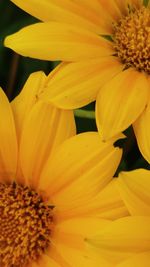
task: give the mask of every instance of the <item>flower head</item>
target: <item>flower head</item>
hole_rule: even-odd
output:
[[[101,0],[85,1],[79,1],[73,2],[69,0],[65,1],[41,1],[32,0],[28,3],[17,0],[12,1],[26,11],[43,21],[27,27],[15,34],[6,38],[5,45],[13,49],[23,55],[42,59],[57,60],[61,60],[69,63],[63,63],[56,69],[57,75],[53,80],[54,87],[51,83],[47,83],[47,87],[52,89],[46,91],[44,98],[48,99],[58,107],[69,109],[80,107],[96,99],[96,117],[98,127],[102,133],[104,141],[109,139],[133,124],[138,143],[142,153],[148,157],[146,159],[150,162],[150,158],[143,147],[141,136],[148,123],[145,113],[147,113],[146,107],[149,106],[149,93],[150,85],[149,81],[150,69],[150,3],[145,7],[142,0],[135,0],[121,1],[115,0],[105,1]]]
[[[112,222],[107,226],[100,231],[98,235],[88,242],[95,246],[96,253],[99,253],[99,256],[107,260],[112,259],[109,261],[113,264],[112,266],[122,267],[133,266],[143,267],[149,266],[150,260],[150,197],[150,170],[139,169],[134,171],[128,172],[122,172],[116,180],[116,185],[119,191],[120,195],[126,206],[129,212],[130,216],[116,220]]]
[[[88,255],[84,239],[88,236],[95,235],[97,229],[102,228],[107,225],[109,221],[127,215],[128,211],[120,197],[116,192],[112,178],[115,171],[119,163],[122,153],[120,149],[113,146],[112,142],[104,143],[102,142],[98,133],[93,132],[75,135],[75,126],[73,112],[59,109],[46,102],[40,101],[40,96],[45,89],[45,85],[47,78],[42,72],[38,72],[31,75],[27,81],[21,93],[10,103],[1,88],[0,92],[0,136],[1,140],[0,151],[0,267],[30,267],[36,266],[67,267],[80,267],[97,266],[97,263],[101,264],[108,263],[103,259],[96,260]]]

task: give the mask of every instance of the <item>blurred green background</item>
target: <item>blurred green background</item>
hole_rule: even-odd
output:
[[[0,85],[8,96],[9,100],[11,100],[18,94],[29,75],[31,73],[39,70],[43,70],[47,75],[59,62],[52,62],[32,59],[23,57],[4,47],[3,44],[4,39],[6,36],[15,32],[23,27],[31,24],[37,22],[37,19],[36,19],[24,12],[13,4],[8,0],[1,0],[0,3]],[[136,143],[132,128],[131,127],[124,133],[129,137],[121,141],[118,141],[116,144],[124,148],[124,155],[119,170],[129,170],[142,167],[150,169],[149,164],[144,160],[139,151]],[[77,130],[78,132],[91,131],[96,131],[96,124],[94,119],[90,119],[78,117],[76,117]],[[92,103],[83,109],[90,110],[94,110],[95,106],[95,103]]]

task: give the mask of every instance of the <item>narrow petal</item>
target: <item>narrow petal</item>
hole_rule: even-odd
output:
[[[54,260],[60,267],[73,267],[70,265],[71,264],[67,262],[61,254],[58,249],[55,245],[53,241],[53,239],[51,245],[47,250],[46,252],[47,256]]]
[[[129,9],[128,10],[129,1],[131,0],[123,0],[125,1],[115,0],[116,1],[112,0],[112,2],[115,2],[115,4],[119,9],[121,12],[121,17],[124,15],[128,15]]]
[[[146,267],[150,266],[150,252],[146,252],[148,253],[142,253],[135,255],[137,256],[132,257],[125,261],[124,261],[116,266],[117,267],[130,267],[128,266],[135,267]]]
[[[116,76],[110,81],[104,85],[99,94],[96,101],[97,105],[96,106],[96,114],[97,124],[99,129],[102,133],[104,140],[106,140],[116,135],[124,130],[132,124],[138,117],[144,109],[147,103],[148,99],[149,85],[146,77],[144,74],[134,70],[130,68],[130,69],[122,72]]]
[[[52,238],[54,243],[59,250],[60,245],[64,245],[69,248],[77,250],[82,251],[82,253],[86,253],[86,246],[85,239],[94,235],[101,229],[109,225],[110,221],[105,220],[96,218],[96,216],[94,217],[86,217],[84,218],[82,217],[74,219],[67,220],[57,224],[55,227]]]
[[[99,230],[104,228],[109,225],[110,221],[99,218],[96,218],[96,216],[91,217],[85,216],[87,217],[80,217],[66,220],[62,221],[59,224],[59,217],[58,219],[58,223],[55,227],[53,235],[53,239],[55,240],[55,244],[59,246],[59,245],[64,244],[70,247],[78,249],[85,249],[85,241],[84,243],[85,238],[95,236]]]
[[[135,122],[133,125],[133,127],[135,134],[137,140],[138,146],[144,158],[150,163],[150,122],[150,100],[149,98],[149,102],[147,106],[140,116],[139,117]],[[149,90],[150,88],[150,79],[149,81]]]
[[[17,166],[18,149],[16,133],[14,119],[10,104],[6,96],[1,88],[0,89],[0,138],[1,142],[0,147],[0,181],[6,180],[7,181],[11,181],[15,179]]]
[[[51,198],[54,202],[57,208],[63,209],[68,207],[68,209],[80,206],[86,204],[93,199],[100,190],[104,188],[107,183],[111,180],[113,175],[116,170],[121,158],[122,151],[118,148],[114,148],[111,143],[103,143],[100,138],[98,133],[90,132],[92,133],[83,133],[71,138],[63,143],[62,145],[56,152],[52,159],[48,160],[44,170],[41,176],[39,184],[39,190],[45,191],[47,196]]]
[[[45,254],[44,254],[43,255],[42,254],[36,264],[35,266],[34,263],[31,263],[31,267],[63,267],[60,265],[55,261],[51,258]]]
[[[108,225],[108,227],[104,228],[100,233],[100,234],[95,237],[91,240],[87,240],[99,251],[99,254],[108,260],[112,259],[110,260],[116,264],[122,261],[127,259],[132,256],[136,255],[137,253],[144,252],[149,252],[150,248],[150,217],[147,216],[143,217],[142,216],[138,217],[134,216],[135,217],[128,217],[117,220]]]
[[[60,110],[48,104],[42,102],[38,102],[35,106],[30,113],[26,119],[23,130],[21,139],[20,150],[20,157],[21,165],[23,173],[27,180],[30,185],[36,186],[38,182],[38,179],[48,157],[50,157],[54,150],[66,139],[71,136],[75,134],[75,125],[73,113],[72,111],[68,111]]]
[[[113,179],[96,197],[89,205],[89,207],[88,207],[88,203],[85,209],[86,210],[88,208],[90,207],[91,208],[90,213],[92,215],[96,214],[98,217],[112,220],[116,219],[129,215],[128,209],[126,207],[116,187],[115,180]]]
[[[136,170],[129,172],[121,172],[118,179],[117,180],[117,185],[119,186],[119,190],[122,198],[131,214],[134,215],[145,215],[150,216],[150,171],[142,169],[138,169],[140,170]]]
[[[39,267],[38,263],[35,261],[31,262],[30,263],[30,267]]]
[[[52,249],[49,250],[49,257],[55,258],[56,262],[59,262],[61,267],[95,267],[99,266],[108,267],[115,267],[111,265],[106,261],[102,258],[100,256],[96,258],[91,255],[90,250],[85,251],[76,249],[62,244],[61,242],[60,245],[57,243],[55,251]]]
[[[47,21],[56,21],[71,24],[99,33],[106,33],[104,34],[110,33],[111,29],[111,22],[110,20],[108,25],[108,20],[104,19],[105,17],[106,19],[106,13],[103,17],[104,11],[102,14],[102,8],[100,4],[97,0],[92,1],[88,0],[84,1],[76,0],[77,1],[63,0],[50,0],[52,1],[46,0],[41,1],[39,0],[30,0],[30,4],[26,1],[12,0],[13,4],[14,3],[27,12],[41,20],[46,22]]]
[[[116,183],[114,179],[95,197],[96,198],[84,207],[85,211],[88,210],[88,214],[94,215],[95,213],[98,217],[102,218],[114,220],[115,219],[129,215],[129,213],[118,191],[117,192]],[[79,207],[78,210],[80,210]]]
[[[99,2],[101,6],[101,13],[99,14],[105,14],[105,20],[108,16],[109,22],[111,17],[112,22],[117,22],[125,13],[126,15],[127,8],[127,4],[128,4],[126,0],[122,1],[116,0],[111,0],[107,1],[103,0],[99,0]]]
[[[43,23],[37,23],[33,25],[24,28],[18,32],[10,36],[5,39],[5,46],[9,47],[18,53],[25,56],[47,60],[54,60],[71,61],[86,60],[92,58],[97,58],[102,56],[111,55],[113,50],[110,42],[103,38],[87,30],[78,27],[63,23],[55,22],[47,22]]]
[[[102,258],[100,256],[95,259],[95,258],[89,255],[84,254],[78,250],[70,248],[71,247],[61,245],[60,252],[63,256],[65,260],[69,263],[70,263],[71,267],[96,267],[100,266],[107,267],[113,267],[109,263]],[[88,254],[88,251],[87,252]]]
[[[74,109],[85,105],[95,100],[97,94],[102,86],[115,75],[122,71],[123,65],[118,62],[114,57],[103,57],[105,58],[91,60],[80,62],[65,64],[60,64],[54,71],[54,75],[52,71],[46,84],[46,89],[42,95],[41,99],[52,102],[55,105],[61,108]],[[58,69],[56,74],[55,76],[56,69]]]
[[[115,181],[114,182],[114,178],[110,183],[93,198],[91,200],[89,203],[86,203],[79,206],[73,207],[68,205],[68,206],[60,207],[62,208],[58,211],[57,211],[59,219],[60,220],[62,220],[76,216],[83,216],[83,214],[86,216],[94,216],[105,219],[110,219],[112,220],[129,215],[129,213],[117,189]]]
[[[44,89],[46,79],[46,75],[41,71],[40,72],[36,72],[31,74],[25,84],[21,92],[11,103],[11,105],[15,119],[16,128],[17,132],[18,140],[20,140],[21,132],[23,127],[24,121],[27,116],[29,112],[37,101],[38,101],[38,96]]]

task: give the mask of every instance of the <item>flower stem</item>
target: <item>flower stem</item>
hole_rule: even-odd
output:
[[[84,110],[80,109],[78,109],[74,111],[75,116],[77,117],[91,119],[95,119],[95,112],[93,111]]]

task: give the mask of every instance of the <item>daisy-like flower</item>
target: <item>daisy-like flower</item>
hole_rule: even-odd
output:
[[[150,171],[148,170],[141,169],[128,172],[124,172],[120,174],[116,181],[116,184],[119,191],[120,195],[124,202],[129,212],[130,216],[125,217],[110,223],[108,226],[100,231],[98,236],[95,237],[89,242],[96,246],[96,254],[97,252],[106,259],[111,259],[113,263],[112,267],[113,266],[120,267],[146,267],[150,265]]]
[[[31,75],[27,81],[21,93],[10,103],[2,90],[0,90],[0,138],[1,142],[0,149],[0,267],[86,267],[109,266],[104,259],[95,260],[86,250],[85,237],[96,234],[97,229],[102,228],[108,224],[110,220],[128,215],[128,212],[116,189],[112,180],[113,175],[119,163],[122,153],[121,149],[114,147],[112,143],[105,143],[101,142],[99,134],[95,132],[86,133],[75,135],[75,125],[72,111],[61,110],[48,103],[40,101],[40,93],[45,90],[45,83],[47,78],[42,72],[38,72]]]
[[[32,15],[43,21],[27,27],[17,33],[6,38],[5,45],[11,48],[22,55],[37,58],[51,60],[61,60],[69,63],[61,64],[57,70],[57,76],[54,78],[55,86],[51,86],[51,82],[46,85],[52,89],[46,91],[46,97],[58,107],[69,109],[80,107],[96,99],[96,117],[98,127],[102,133],[103,139],[107,140],[125,129],[132,124],[136,128],[136,133],[140,149],[146,156],[143,146],[141,138],[141,114],[145,117],[146,110],[146,106],[149,105],[149,95],[150,85],[149,81],[150,69],[150,4],[145,7],[142,0],[122,0],[124,1],[112,0],[107,1],[99,0],[79,0],[75,1],[65,0],[46,0],[42,1],[36,0],[25,1],[15,0],[11,0],[18,6]],[[145,118],[142,127],[146,127],[147,121]],[[150,161],[150,157],[146,159]]]

